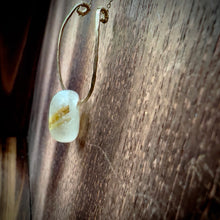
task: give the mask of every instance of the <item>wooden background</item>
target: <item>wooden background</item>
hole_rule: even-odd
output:
[[[23,0],[19,1],[1,1],[0,10],[0,102],[0,158],[0,220],[26,219],[30,219],[31,213],[28,169],[27,140],[27,133],[29,122],[32,102],[34,83],[39,55],[44,34],[44,30],[49,6],[49,0]]]
[[[48,131],[48,112],[50,100],[56,92],[61,90],[56,73],[56,46],[58,33],[62,22],[69,11],[79,1],[69,0],[60,1],[53,0],[50,7],[38,69],[28,137],[32,219],[220,219],[220,2],[216,0],[187,0],[183,1],[173,0],[116,0],[112,3],[109,22],[101,27],[97,80],[92,98],[81,109],[81,124],[79,138],[70,144],[58,143],[52,139]],[[107,5],[101,1],[94,1],[91,13],[82,19],[74,15],[66,28],[62,43],[61,58],[63,78],[68,89],[77,91],[82,98],[87,92],[91,80],[93,55],[95,8]],[[103,152],[107,155],[110,165]]]

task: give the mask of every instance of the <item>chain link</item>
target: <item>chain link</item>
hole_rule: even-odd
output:
[[[110,0],[108,4],[107,3],[107,8],[110,9],[111,8],[111,4],[113,1],[114,0]]]
[[[107,4],[106,6],[108,10],[111,8],[111,5],[114,0],[110,0]],[[89,4],[90,8],[92,4],[92,2],[93,0],[90,0],[88,4]]]

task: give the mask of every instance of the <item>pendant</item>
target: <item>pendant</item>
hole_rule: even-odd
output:
[[[57,93],[52,99],[50,104],[49,113],[49,130],[51,135],[56,141],[64,143],[68,143],[73,141],[74,140],[75,140],[78,135],[79,131],[79,125],[80,119],[79,112],[77,104],[78,104],[79,98],[78,94],[74,91],[70,90],[62,90]]]
[[[96,78],[96,76],[98,61],[99,35],[100,29],[100,22],[105,23],[108,21],[108,10],[104,8],[97,9],[96,13],[95,32],[95,51],[93,65],[93,72],[90,89],[86,97],[80,100],[78,94],[74,91],[70,90],[66,90],[62,80],[60,64],[60,53],[61,41],[64,29],[64,28],[72,14],[76,11],[80,16],[85,16],[90,10],[91,5],[85,3],[81,3],[74,6],[63,22],[59,33],[57,45],[57,67],[59,78],[60,83],[63,90],[57,93],[52,99],[49,110],[49,130],[51,135],[56,141],[64,143],[68,143],[74,141],[78,135],[80,119],[78,107],[79,104],[86,103],[90,97],[94,89]]]

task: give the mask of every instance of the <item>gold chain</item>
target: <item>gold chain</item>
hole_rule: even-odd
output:
[[[107,4],[106,6],[108,10],[111,8],[111,5],[114,0],[110,0]],[[92,1],[94,0],[90,0],[91,1],[88,3],[90,7],[92,5]]]
[[[111,4],[113,1],[114,0],[110,0],[108,4],[107,3],[107,8],[110,9],[111,8]]]

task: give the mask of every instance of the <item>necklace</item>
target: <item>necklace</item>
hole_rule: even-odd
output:
[[[70,12],[66,17],[63,22],[59,33],[57,47],[57,69],[62,90],[55,94],[51,101],[49,111],[49,130],[51,135],[56,141],[64,143],[68,143],[73,141],[77,137],[79,132],[80,116],[78,107],[83,104],[87,102],[92,94],[95,85],[97,68],[98,60],[99,38],[100,32],[100,23],[107,23],[108,19],[108,10],[110,9],[112,1],[114,0],[110,0],[105,8],[98,8],[96,11],[95,34],[94,61],[93,59],[93,72],[92,76],[91,85],[87,95],[83,99],[79,99],[79,95],[75,91],[66,89],[63,82],[61,73],[60,62],[60,52],[61,42],[65,26],[70,18],[74,12],[77,12],[79,16],[84,16],[88,14],[91,8],[92,0],[88,3],[80,3],[74,6]]]

